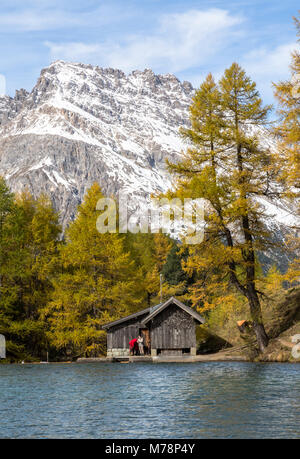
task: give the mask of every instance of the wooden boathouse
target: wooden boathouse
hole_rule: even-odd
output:
[[[105,324],[102,328],[107,331],[107,357],[124,357],[129,356],[129,342],[140,334],[144,337],[145,352],[153,357],[160,356],[167,356],[196,355],[196,325],[203,324],[205,321],[198,313],[175,298],[172,297],[166,301],[157,305],[143,310],[118,320]]]

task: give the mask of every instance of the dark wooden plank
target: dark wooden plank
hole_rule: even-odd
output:
[[[195,347],[196,340],[195,331],[195,321],[190,315],[175,305],[171,304],[159,314],[154,317],[151,326],[151,334],[152,348],[163,349],[181,349]]]
[[[133,338],[137,338],[139,333],[139,329],[142,327],[141,320],[143,316],[139,316],[138,318],[133,318],[132,320],[118,324],[110,328],[107,334],[107,347],[112,348],[125,349],[129,347],[129,341],[133,339]],[[144,314],[145,317],[148,314]]]

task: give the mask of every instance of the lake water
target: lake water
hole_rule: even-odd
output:
[[[179,438],[300,438],[300,364],[279,364],[231,363],[212,362],[191,364],[153,364],[149,363],[125,364],[75,364],[23,365],[0,365],[0,437],[27,438]]]

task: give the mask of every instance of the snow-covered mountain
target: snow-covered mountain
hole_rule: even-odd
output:
[[[155,75],[151,70],[135,71],[127,75],[120,70],[56,61],[42,71],[36,85],[30,93],[24,90],[17,91],[15,98],[0,97],[0,172],[15,192],[26,188],[37,196],[42,190],[50,194],[64,224],[72,218],[87,189],[96,181],[100,184],[105,195],[115,195],[122,192],[139,199],[154,192],[167,190],[172,184],[165,163],[167,158],[176,161],[185,147],[178,134],[179,127],[188,126],[189,108],[194,90],[189,82],[181,82],[173,75]],[[294,223],[295,217],[292,210],[281,202],[262,201],[274,214],[274,234],[282,235],[286,224]]]
[[[120,190],[138,198],[157,190],[166,190],[171,184],[165,166],[166,157],[176,160],[183,146],[177,130],[188,123],[188,109],[193,91],[192,85],[186,81],[182,83],[173,75],[155,75],[151,70],[135,71],[128,75],[119,70],[102,68],[79,64],[72,64],[58,61],[43,70],[32,92],[18,91],[15,98],[0,97],[0,174],[4,176],[13,190],[18,191],[26,187],[35,195],[43,190],[52,195],[56,207],[60,210],[63,223],[73,216],[77,205],[93,182],[99,182],[105,195],[117,194]]]

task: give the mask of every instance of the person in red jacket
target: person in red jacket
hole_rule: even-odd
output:
[[[137,339],[135,338],[133,339],[129,342],[130,355],[137,355],[137,348],[138,350]]]

